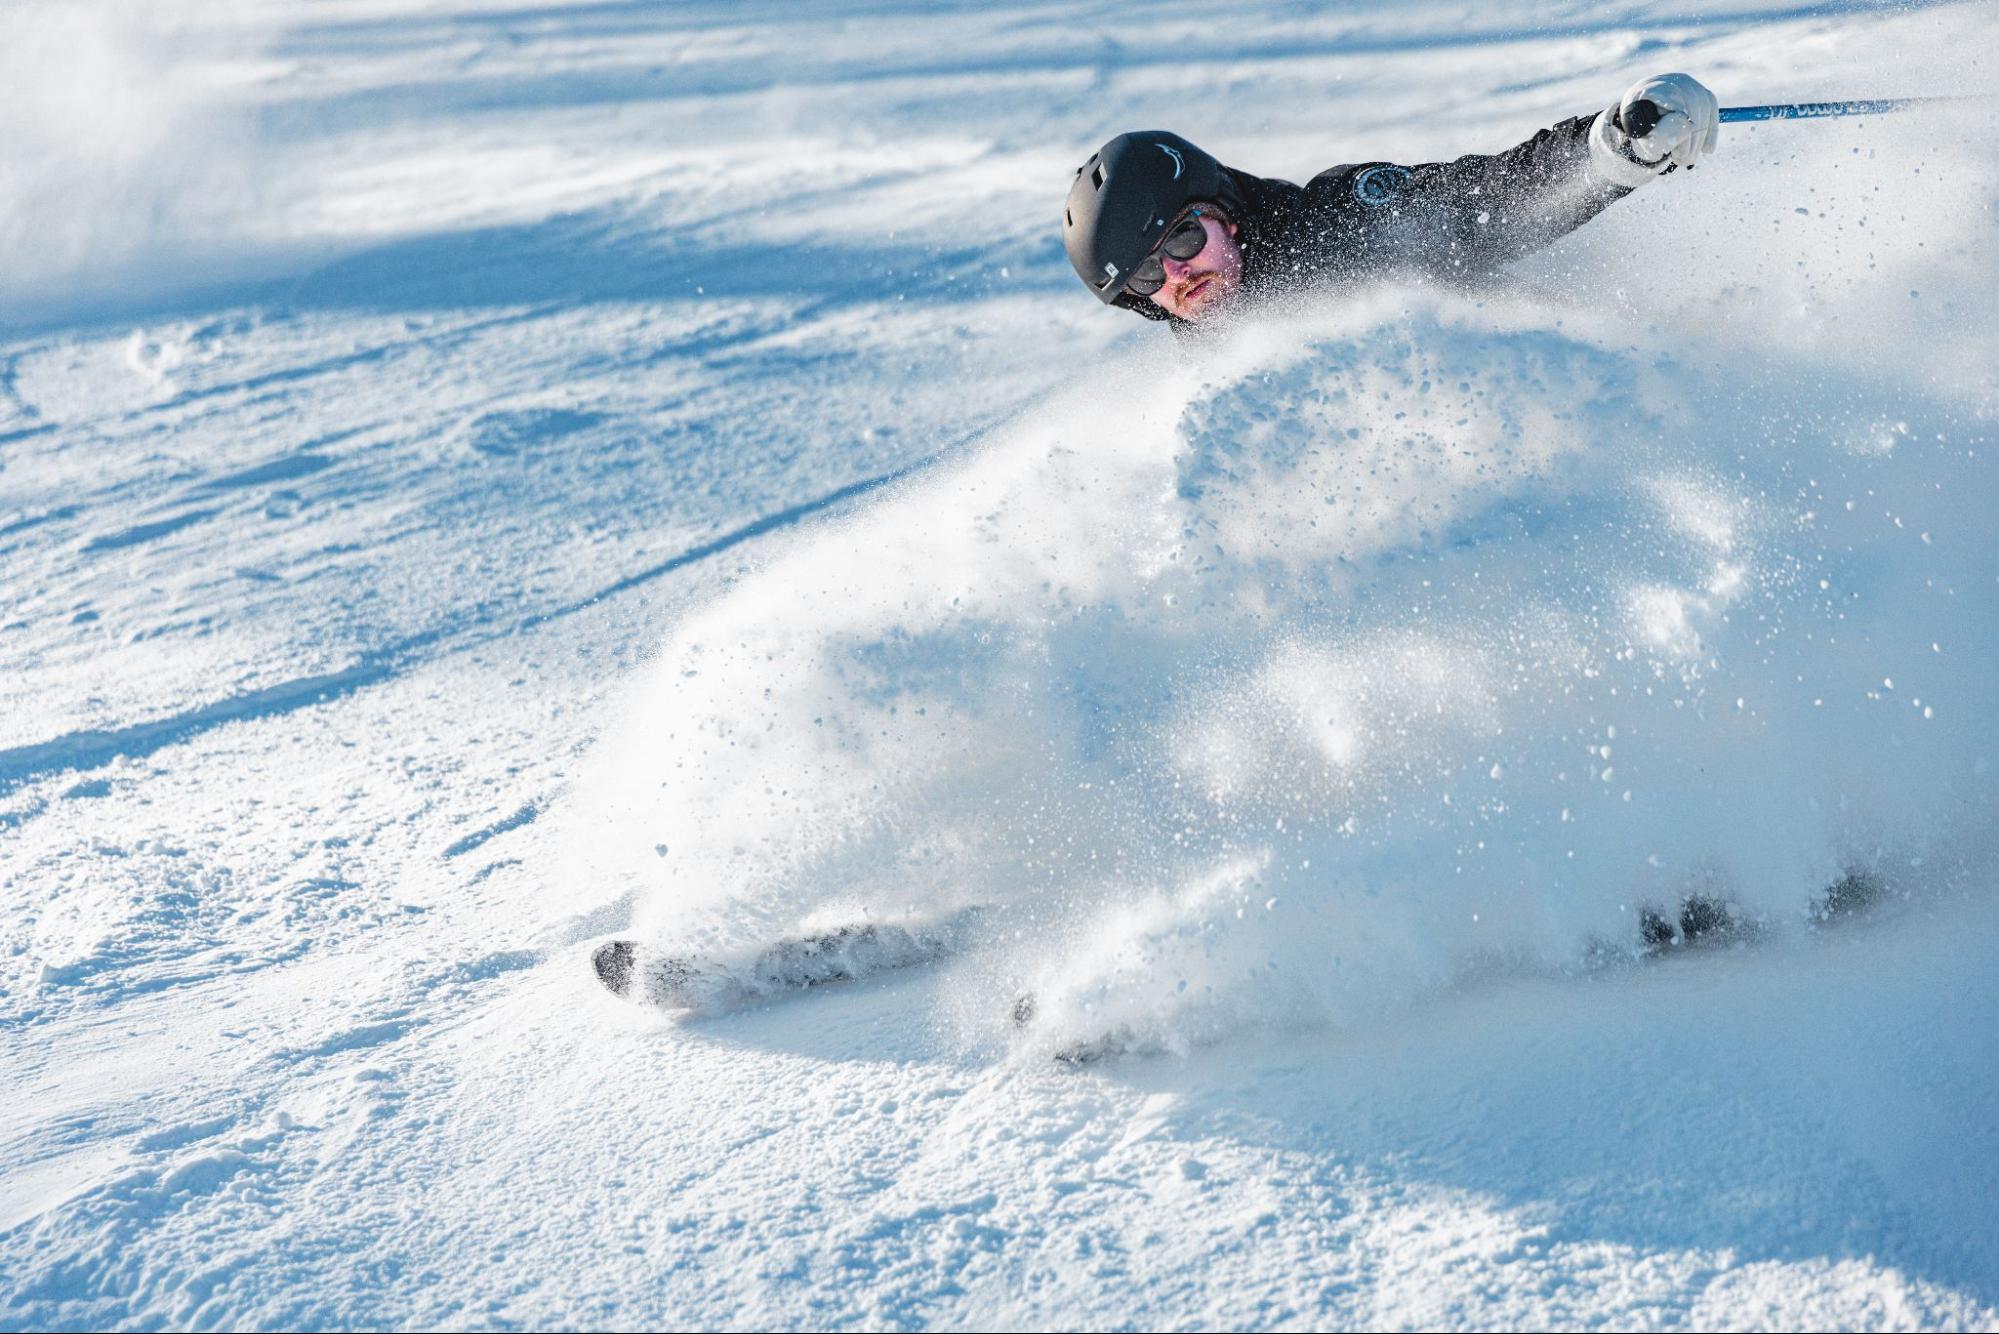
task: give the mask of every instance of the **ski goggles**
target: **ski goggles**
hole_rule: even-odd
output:
[[[1163,240],[1132,272],[1124,289],[1139,296],[1149,296],[1161,290],[1166,278],[1162,255],[1184,263],[1200,255],[1207,244],[1207,232],[1201,221],[1203,212],[1198,206],[1172,227]]]

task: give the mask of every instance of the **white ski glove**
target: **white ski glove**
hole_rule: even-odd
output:
[[[1590,172],[1601,181],[1631,189],[1680,166],[1692,167],[1698,157],[1715,151],[1719,122],[1719,106],[1714,93],[1689,75],[1675,73],[1650,77],[1631,86],[1620,99],[1597,118],[1590,132]]]

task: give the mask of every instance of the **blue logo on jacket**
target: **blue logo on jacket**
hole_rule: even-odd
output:
[[[1352,187],[1355,197],[1364,205],[1375,206],[1390,202],[1399,194],[1413,175],[1409,168],[1388,164],[1366,167],[1353,178]]]

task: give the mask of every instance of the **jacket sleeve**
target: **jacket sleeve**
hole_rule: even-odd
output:
[[[1382,162],[1336,167],[1315,177],[1306,187],[1298,219],[1302,226],[1284,247],[1298,265],[1338,276],[1364,277],[1416,273],[1471,282],[1549,244],[1588,221],[1629,190],[1594,179],[1589,170],[1591,115],[1566,120],[1503,152],[1411,166]]]

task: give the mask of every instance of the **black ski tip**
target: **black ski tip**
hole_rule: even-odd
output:
[[[1811,923],[1817,927],[1829,926],[1861,915],[1876,907],[1887,895],[1887,885],[1873,873],[1861,869],[1845,873],[1825,890],[1811,911]]]
[[[599,946],[592,954],[592,964],[598,978],[609,991],[620,997],[627,997],[630,991],[636,965],[636,947],[634,942],[627,940],[614,940]]]
[[[1642,949],[1648,955],[1657,955],[1694,946],[1706,947],[1743,939],[1752,932],[1754,924],[1740,921],[1727,902],[1710,894],[1696,893],[1684,899],[1675,919],[1650,906],[1641,910],[1639,924]]]

